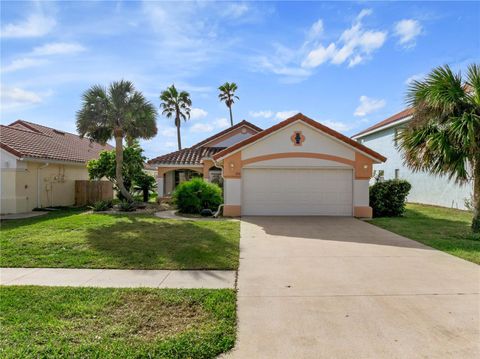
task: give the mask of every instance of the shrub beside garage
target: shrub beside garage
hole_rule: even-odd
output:
[[[182,183],[178,185],[173,194],[173,199],[175,204],[181,213],[198,214],[204,209],[209,209],[213,211],[217,210],[219,205],[223,203],[222,189],[216,184],[207,182],[200,178],[196,178]]]
[[[387,217],[402,216],[405,211],[406,199],[411,188],[411,185],[408,181],[395,179],[393,180],[379,181],[370,187],[370,206],[373,208],[373,217]]]

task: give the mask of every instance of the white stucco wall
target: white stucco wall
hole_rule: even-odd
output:
[[[461,209],[466,209],[465,204],[465,199],[470,198],[473,188],[472,183],[462,186],[458,185],[451,181],[446,177],[435,176],[425,172],[419,173],[414,173],[405,166],[404,167],[400,151],[397,150],[394,144],[395,127],[384,130],[361,138],[361,143],[387,157],[387,161],[382,164],[376,164],[373,166],[374,170],[384,170],[384,179],[395,179],[395,170],[399,169],[399,178],[409,181],[412,186],[408,199],[409,202],[421,203]]]
[[[1,178],[0,182],[1,192],[0,213],[19,213],[31,211],[34,207],[63,206],[75,205],[75,180],[88,180],[88,172],[85,165],[49,163],[46,167],[44,162],[22,161],[17,159],[14,165],[11,158],[3,152],[0,159],[1,165]],[[6,162],[8,158],[9,163],[7,168]]]
[[[254,162],[243,167],[246,168],[308,168],[312,167],[335,168],[352,168],[352,167],[342,163],[338,162],[319,159],[313,158],[282,158],[280,159],[273,159],[273,160]]]
[[[224,201],[225,205],[241,205],[241,189],[242,185],[241,183],[241,179],[233,178],[225,178],[224,181]]]
[[[355,151],[346,146],[345,144],[333,139],[313,128],[301,122],[295,122],[290,125],[264,138],[242,150],[242,160],[254,157],[264,155],[287,152],[310,152],[327,154],[342,157],[351,160],[355,160]],[[289,138],[293,135],[294,131],[301,131],[305,138],[302,146],[294,146]]]

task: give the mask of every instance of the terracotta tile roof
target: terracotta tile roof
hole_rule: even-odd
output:
[[[201,160],[204,158],[210,158],[216,153],[226,148],[224,147],[201,147],[195,148],[191,147],[177,151],[151,159],[146,163],[149,165],[161,164],[178,165],[201,165]]]
[[[413,109],[409,108],[408,108],[382,121],[377,123],[370,127],[352,136],[352,138],[354,138],[363,134],[369,132],[387,125],[392,124],[405,118],[412,115],[413,113]]]
[[[226,129],[202,141],[192,146],[192,148],[196,148],[201,147],[205,144],[206,144],[234,130],[243,126],[247,126],[261,133],[262,129],[255,125],[245,120],[242,120],[242,121],[238,123],[233,126]]]
[[[8,126],[0,125],[0,147],[18,157],[27,158],[34,158],[83,163],[87,161],[98,157],[99,153],[103,150],[110,150],[114,148],[107,144],[105,146],[85,138],[81,138],[77,135],[57,130],[44,126],[21,120],[18,120]]]
[[[256,141],[267,135],[280,129],[296,121],[300,120],[318,129],[323,132],[328,134],[365,153],[385,163],[386,158],[380,154],[361,144],[349,138],[330,128],[315,121],[300,113],[295,115],[265,130],[219,152],[212,157],[216,160],[224,157],[230,153]]]

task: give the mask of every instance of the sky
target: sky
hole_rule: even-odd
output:
[[[218,87],[226,81],[238,84],[237,95],[241,98],[233,105],[234,123],[245,119],[262,128],[267,128],[296,113],[300,112],[346,135],[351,135],[405,108],[405,93],[411,80],[423,78],[433,67],[448,64],[456,71],[465,71],[470,63],[480,63],[480,2],[272,2],[241,2],[67,1],[53,2],[1,1],[0,38],[1,44],[0,83],[1,99],[0,122],[6,124],[21,119],[76,133],[75,116],[81,105],[81,94],[94,84],[106,86],[113,81],[128,79],[159,109],[159,94],[171,84],[190,93],[193,104],[191,119],[181,124],[183,146],[190,146],[229,126],[228,109],[218,98]],[[151,158],[177,149],[174,121],[166,118],[159,112],[157,119],[158,135],[153,139],[140,141],[147,157]]]

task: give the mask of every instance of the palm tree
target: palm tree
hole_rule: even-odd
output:
[[[455,74],[448,65],[434,69],[423,81],[416,81],[411,84],[407,94],[407,102],[413,109],[413,120],[399,135],[399,146],[403,151],[405,163],[415,171],[428,171],[434,174],[445,175],[459,183],[463,183],[473,180],[473,211],[472,230],[480,233],[480,65],[471,65],[468,69],[466,78],[462,79],[461,73]]]
[[[237,86],[233,81],[232,83],[226,82],[218,88],[220,90],[220,94],[218,96],[220,100],[220,101],[224,101],[226,105],[229,109],[230,118],[231,126],[233,126],[233,122],[232,107],[233,104],[235,99],[239,99],[239,97],[235,95],[235,91],[239,88]]]
[[[160,98],[162,102],[160,106],[163,110],[162,113],[168,118],[175,117],[175,125],[177,129],[177,135],[178,149],[181,150],[182,148],[181,144],[180,127],[182,118],[185,121],[190,118],[190,114],[192,102],[189,93],[185,91],[178,91],[173,84],[160,94]]]
[[[156,120],[156,109],[140,92],[136,91],[133,84],[128,81],[112,82],[107,89],[99,85],[93,86],[83,93],[81,109],[77,113],[76,120],[77,130],[81,137],[86,137],[104,144],[114,136],[115,142],[116,170],[116,183],[122,195],[129,201],[133,201],[132,197],[125,187],[122,173],[123,163],[123,139],[141,138],[146,139],[154,137],[157,133]]]

